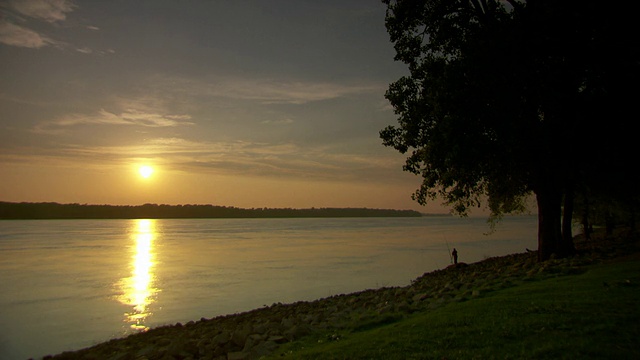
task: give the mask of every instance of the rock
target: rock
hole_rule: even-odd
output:
[[[298,339],[305,336],[309,334],[313,331],[308,325],[304,324],[300,324],[294,326],[283,333],[284,337],[291,341]]]
[[[144,347],[137,352],[135,357],[138,359],[142,357],[149,358],[153,357],[154,353],[156,352],[156,348],[152,345],[149,345]]]
[[[281,325],[285,330],[290,328],[294,326],[295,324],[295,323],[294,319],[290,318],[283,318],[281,322]]]
[[[269,329],[266,325],[265,323],[257,323],[259,324],[254,324],[253,327],[252,333],[261,334],[266,334]]]
[[[283,336],[271,336],[267,338],[268,343],[269,342],[273,342],[277,344],[282,344],[288,342],[287,338],[286,338]]]
[[[227,360],[244,360],[249,359],[250,354],[246,352],[241,351],[239,352],[231,352],[228,354],[227,355]]]
[[[174,358],[185,358],[190,356],[191,355],[186,349],[186,344],[182,339],[178,338],[173,341],[166,350],[166,353]]]
[[[202,357],[206,354],[213,353],[214,349],[214,346],[209,339],[201,339],[201,340],[197,342],[197,351],[201,358]]]
[[[245,352],[251,352],[249,351],[264,340],[264,336],[257,334],[253,334],[248,336],[245,342],[243,350]]]
[[[420,293],[414,296],[413,295],[412,301],[415,302],[419,302],[424,300],[428,298],[429,297],[427,293]]]
[[[411,312],[411,307],[407,301],[402,301],[396,305],[394,311],[397,312],[403,312],[407,313]]]
[[[171,344],[171,339],[163,337],[156,341],[156,346],[161,347],[165,347]]]
[[[231,339],[232,342],[238,345],[243,346],[250,334],[252,333],[253,329],[250,323],[247,323],[249,322],[238,325],[235,330],[232,334]]]
[[[260,358],[267,355],[271,354],[274,350],[278,348],[278,344],[274,342],[270,341],[265,341],[260,343],[251,349],[250,353],[252,358]]]
[[[219,334],[217,335],[211,340],[213,344],[218,346],[223,345],[227,343],[231,340],[231,335],[228,331],[224,330]]]
[[[111,359],[112,360],[132,360],[136,359],[136,356],[134,354],[126,352],[125,352],[114,355]]]

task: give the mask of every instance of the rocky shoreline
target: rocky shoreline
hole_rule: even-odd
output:
[[[403,287],[384,288],[334,296],[313,301],[288,304],[279,303],[242,313],[155,328],[146,332],[108,341],[85,349],[44,357],[44,359],[111,359],[115,360],[144,359],[199,359],[230,360],[255,359],[271,354],[282,344],[313,334],[319,334],[326,337],[328,341],[337,340],[342,332],[369,328],[396,321],[411,313],[431,310],[449,303],[464,301],[483,296],[489,292],[513,286],[526,281],[537,281],[545,278],[579,273],[585,271],[587,266],[638,251],[636,242],[618,238],[592,240],[589,244],[577,239],[578,255],[567,259],[554,259],[538,264],[535,251],[487,259],[476,263],[452,265],[444,269],[427,273],[413,281],[411,285]]]

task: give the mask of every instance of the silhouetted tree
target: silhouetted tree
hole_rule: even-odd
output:
[[[422,176],[423,182],[413,196],[421,204],[440,197],[458,213],[463,214],[486,199],[493,216],[523,210],[525,196],[534,193],[538,207],[538,254],[541,261],[555,254],[562,256],[573,253],[571,226],[575,187],[589,182],[588,171],[608,171],[611,178],[596,188],[603,189],[630,175],[626,154],[631,153],[631,126],[629,116],[631,93],[637,95],[638,49],[629,12],[596,1],[400,0],[382,0],[388,6],[386,26],[397,53],[395,59],[407,64],[410,73],[390,85],[386,95],[398,116],[399,126],[390,126],[380,132],[384,144],[409,155],[403,170]]]

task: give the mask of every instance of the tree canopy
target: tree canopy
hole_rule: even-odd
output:
[[[628,13],[597,1],[399,0],[382,0],[387,6],[386,26],[396,51],[396,60],[406,63],[410,73],[390,85],[386,95],[398,116],[398,126],[389,126],[380,132],[384,144],[408,155],[403,169],[423,177],[423,182],[413,196],[421,204],[441,197],[457,213],[463,214],[486,199],[493,216],[523,210],[525,196],[533,193],[537,199],[539,220],[539,256],[542,261],[553,254],[568,255],[573,251],[570,222],[576,188],[586,187],[603,194],[613,187],[624,185],[626,195],[637,199],[638,190],[630,179],[638,179],[631,164],[633,119],[637,121],[633,101],[637,94],[639,61],[638,42],[634,37],[633,22]],[[561,221],[564,207],[564,227]]]

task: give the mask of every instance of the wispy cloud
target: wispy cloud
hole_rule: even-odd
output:
[[[0,156],[0,162],[61,164],[89,166],[125,166],[142,161],[154,163],[168,170],[189,173],[204,173],[229,176],[307,179],[322,181],[358,181],[365,182],[388,181],[398,176],[400,163],[394,153],[387,156],[368,156],[356,153],[333,152],[325,147],[312,147],[302,146],[292,143],[272,143],[237,141],[197,141],[176,137],[147,139],[143,143],[107,146],[68,144],[58,144],[53,148],[41,148],[21,149],[16,153],[8,149],[3,150]]]
[[[286,125],[294,123],[294,120],[293,120],[289,118],[284,118],[286,119],[272,120],[265,120],[260,123],[264,124],[281,125]]]
[[[129,109],[118,114],[102,109],[95,114],[89,115],[77,114],[73,114],[58,118],[52,121],[40,123],[33,130],[39,133],[45,133],[54,134],[63,132],[70,127],[81,125],[121,125],[132,126],[155,127],[171,127],[194,124],[189,121],[192,117],[188,115],[161,114]]]
[[[339,98],[366,93],[383,91],[387,84],[365,83],[351,83],[300,81],[292,81],[271,79],[235,78],[223,78],[194,79],[163,76],[151,79],[152,87],[195,96],[205,96],[230,99],[252,101],[263,104],[302,104]]]
[[[112,50],[102,51],[95,51],[87,47],[75,47],[63,41],[55,40],[45,35],[41,32],[34,30],[32,26],[34,22],[43,21],[52,24],[60,23],[66,21],[68,13],[74,11],[77,7],[71,0],[10,0],[3,4],[0,2],[0,9],[4,10],[2,15],[4,15],[0,22],[0,42],[6,45],[36,49],[48,46],[54,46],[60,49],[74,49],[78,52],[86,54],[96,53],[102,55],[113,52]],[[85,26],[84,28],[91,31],[96,31],[100,29],[95,26]]]
[[[382,100],[381,100],[377,108],[378,108],[379,111],[390,112],[392,112],[394,109],[390,102],[388,100],[384,99]]]
[[[74,10],[76,6],[72,1],[66,0],[11,0],[8,4],[14,10],[23,15],[33,18],[50,22],[66,21],[66,14]]]
[[[368,180],[383,179],[379,174],[383,172],[397,172],[398,160],[393,156],[372,157],[354,153],[333,153],[325,147],[305,147],[291,143],[271,143],[236,141],[230,142],[199,142],[176,138],[161,138],[149,141],[135,148],[119,149],[124,154],[137,154],[144,158],[155,158],[175,168],[190,172],[210,172],[227,175],[250,176],[284,177],[304,179],[331,180],[342,180],[360,178]]]
[[[254,100],[266,104],[276,104],[280,103],[301,104],[318,101],[328,100],[365,92],[369,92],[377,90],[377,86],[358,84],[353,85],[333,83],[318,83],[297,81],[293,82],[269,80],[248,80],[235,80],[224,83],[219,86],[212,86],[211,90],[219,95],[224,95],[241,99]]]
[[[40,48],[44,46],[55,44],[58,42],[27,28],[4,21],[0,21],[0,43],[3,43],[7,45],[14,46],[32,48]]]

